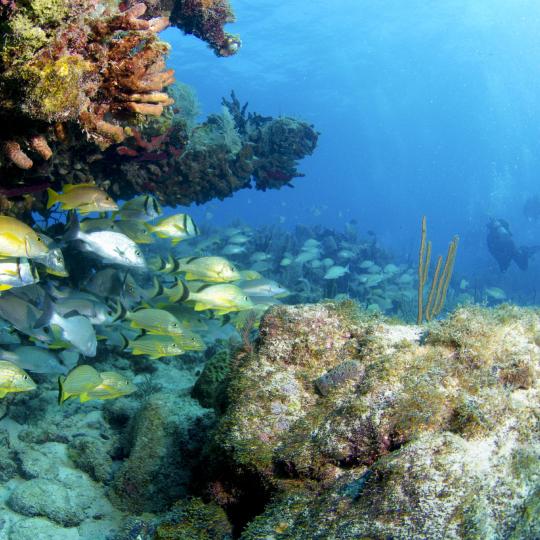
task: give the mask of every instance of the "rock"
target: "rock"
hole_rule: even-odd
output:
[[[423,331],[418,327],[389,324],[379,318],[356,315],[339,304],[271,307],[260,324],[260,339],[254,354],[236,358],[229,394],[231,402],[217,429],[217,456],[228,455],[229,476],[221,470],[220,486],[228,486],[225,495],[231,497],[248,474],[260,481],[251,487],[251,497],[270,488],[274,501],[246,528],[241,540],[284,537],[290,540],[374,538],[410,539],[509,538],[535,538],[540,527],[538,484],[540,477],[540,435],[537,422],[540,405],[540,316],[534,311],[506,306],[493,310],[476,307],[460,308],[446,320],[428,325]]]
[[[196,401],[166,392],[160,392],[150,396],[133,419],[130,428],[131,438],[125,450],[129,455],[114,478],[115,503],[122,509],[128,509],[133,512],[152,511],[161,511],[173,502],[186,495],[186,489],[190,479],[190,472],[200,452],[208,424],[214,416],[211,412],[200,407]]]
[[[111,478],[113,462],[109,454],[109,441],[105,441],[89,437],[81,437],[72,440],[68,446],[68,453],[70,458],[79,469],[89,474],[95,480],[99,482],[105,482]]]
[[[11,494],[7,502],[8,506],[14,511],[27,516],[40,516],[45,517],[65,527],[77,526],[87,518],[100,515],[100,510],[96,508],[96,503],[100,503],[101,495],[95,492],[90,483],[84,481],[81,476],[77,481],[71,481],[68,485],[55,480],[38,478],[27,481],[17,486]]]
[[[215,503],[206,504],[198,498],[193,498],[175,504],[171,510],[169,518],[158,526],[154,540],[232,540],[232,527],[228,521],[224,511]]]
[[[9,536],[9,540],[79,540],[81,539],[76,528],[63,528],[50,522],[49,520],[41,518],[30,518],[28,519],[22,519],[16,522],[11,528]]]
[[[230,371],[230,359],[228,351],[222,350],[217,352],[208,359],[201,374],[192,389],[191,396],[199,401],[203,407],[219,410],[223,406],[225,399],[225,382]]]

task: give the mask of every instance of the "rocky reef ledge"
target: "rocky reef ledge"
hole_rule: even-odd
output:
[[[540,538],[540,435],[539,428],[540,312],[505,306],[493,310],[473,306],[456,310],[448,319],[424,327],[408,326],[363,315],[352,303],[272,307],[262,322],[259,341],[253,350],[241,353],[232,369],[228,408],[219,423],[214,442],[228,457],[228,467],[221,463],[213,487],[233,517],[238,510],[233,505],[254,501],[265,508],[241,533],[242,540],[269,539],[350,539],[364,538],[421,539]]]

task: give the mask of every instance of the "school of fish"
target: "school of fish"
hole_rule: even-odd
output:
[[[62,194],[49,189],[48,209],[55,212],[55,223],[32,227],[12,217],[0,216],[0,399],[11,393],[32,391],[37,387],[29,372],[58,377],[58,403],[75,398],[81,402],[112,399],[133,393],[137,388],[129,379],[114,371],[98,372],[88,360],[107,350],[120,355],[155,359],[180,356],[189,351],[202,351],[218,338],[226,338],[248,323],[254,324],[268,306],[287,294],[287,290],[253,270],[241,270],[223,255],[177,256],[174,250],[178,243],[199,236],[201,232],[188,214],[180,213],[165,216],[157,200],[150,195],[142,195],[119,205],[102,189],[92,184],[64,185]],[[240,232],[231,237],[231,245],[241,248],[247,237]]]

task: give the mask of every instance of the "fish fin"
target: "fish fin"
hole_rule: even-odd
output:
[[[92,399],[88,395],[88,393],[83,393],[79,395],[79,399],[81,403],[84,403]]]
[[[61,195],[50,188],[47,188],[48,200],[47,205],[47,209],[49,209],[56,204],[56,203],[61,202]]]
[[[43,311],[41,315],[35,322],[33,326],[34,330],[40,328],[49,324],[54,312],[54,305],[49,296],[46,295],[44,299],[43,306]]]
[[[122,340],[122,344],[120,348],[121,351],[124,351],[129,348],[131,344],[129,340],[125,335],[120,332],[120,336]]]
[[[65,241],[71,241],[76,239],[79,237],[80,229],[80,224],[76,212],[70,212],[68,217],[66,230],[63,239]]]
[[[171,241],[172,245],[175,246],[183,239],[179,238],[173,238]]]
[[[64,193],[68,192],[76,188],[85,187],[97,187],[95,183],[87,182],[88,183],[72,184],[64,184],[62,187]]]
[[[183,281],[177,278],[175,281],[175,285],[167,290],[167,292],[172,292],[168,299],[171,303],[182,302],[186,301],[189,296],[189,290]]]
[[[126,317],[127,313],[127,311],[120,301],[116,300],[116,312],[115,312],[113,317],[112,318],[112,322],[115,322]]]
[[[69,396],[66,395],[63,387],[63,383],[65,382],[66,377],[64,376],[59,376],[58,379],[59,388],[58,403],[60,405],[64,404],[63,403]]]
[[[7,390],[1,389],[0,390],[0,398],[2,398],[6,396],[8,392]]]
[[[200,302],[196,302],[194,308],[195,311],[203,311],[210,308],[205,304]]]
[[[5,291],[11,289],[12,287],[11,285],[1,284],[0,287],[0,292],[3,291]]]
[[[212,286],[212,284],[208,283],[206,283],[199,287],[196,291],[198,293]]]

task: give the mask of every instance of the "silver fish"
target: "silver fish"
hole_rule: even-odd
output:
[[[41,347],[35,346],[20,346],[11,351],[0,351],[0,359],[9,361],[23,369],[37,373],[56,374],[64,374],[68,371],[66,367],[61,364],[57,356],[52,352],[47,349]]]

